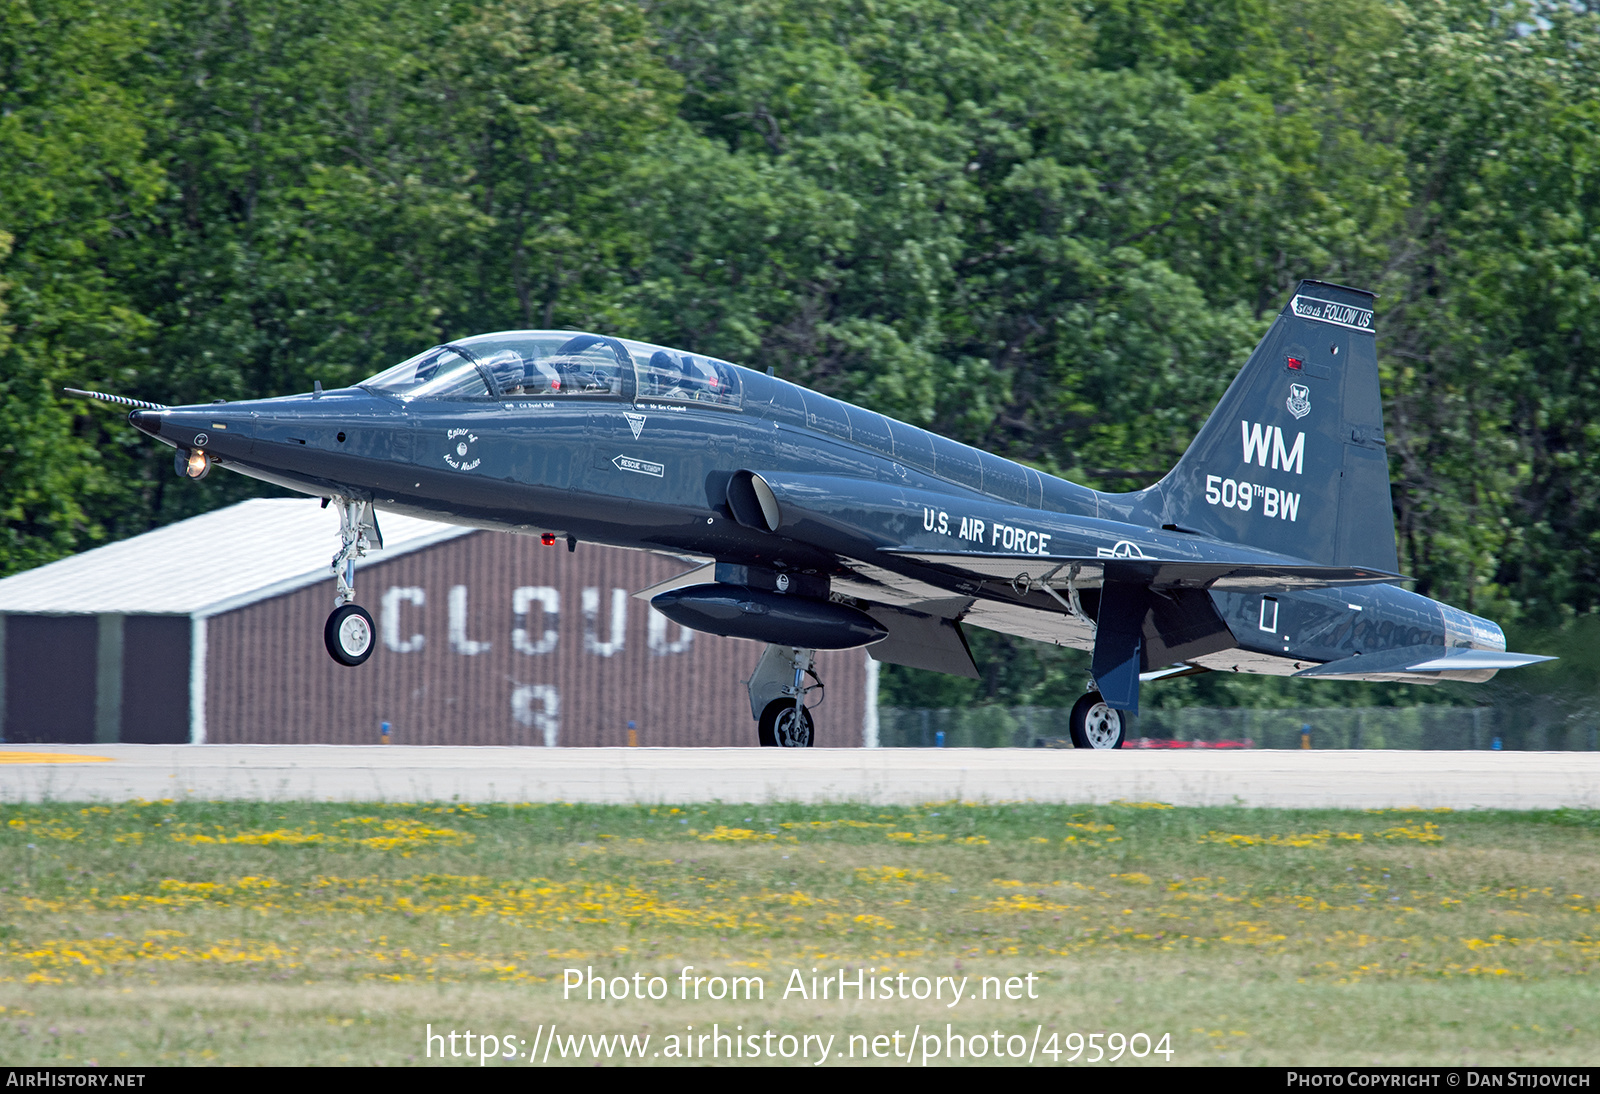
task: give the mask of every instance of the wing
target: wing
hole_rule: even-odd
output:
[[[934,551],[900,548],[884,552],[970,579],[1005,582],[1017,587],[1065,588],[1070,581],[1080,588],[1101,587],[1109,570],[1114,580],[1133,581],[1158,589],[1212,589],[1232,591],[1282,591],[1384,583],[1405,579],[1400,575],[1371,568],[1270,563],[1176,560],[1128,557],[1116,558],[1046,555],[1004,555]]]

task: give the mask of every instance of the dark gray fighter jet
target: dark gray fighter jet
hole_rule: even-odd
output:
[[[515,331],[478,335],[429,349],[348,390],[186,408],[138,404],[132,424],[175,448],[178,474],[199,479],[214,465],[330,500],[340,513],[342,547],[332,563],[339,594],[323,636],[332,657],[359,666],[375,645],[371,616],[354,602],[354,560],[381,543],[378,508],[474,527],[540,535],[546,544],[586,541],[705,558],[705,565],[645,593],[662,614],[693,629],[767,644],[748,688],[762,744],[809,746],[813,733],[805,701],[815,650],[866,646],[879,661],[975,676],[961,623],[1092,651],[1092,679],[1070,722],[1078,747],[1118,748],[1143,681],[1207,670],[1366,680],[1476,680],[1545,658],[1508,652],[1498,625],[1400,588],[1370,293],[1310,280],[1301,283],[1176,467],[1155,486],[1127,494],[1100,493],[725,361],[618,337],[571,331]]]

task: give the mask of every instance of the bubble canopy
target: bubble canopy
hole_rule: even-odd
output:
[[[741,391],[736,368],[728,362],[647,343],[573,331],[515,331],[480,335],[435,346],[360,383],[360,388],[406,400],[433,399],[536,399],[603,398],[679,402],[728,407],[739,407]]]

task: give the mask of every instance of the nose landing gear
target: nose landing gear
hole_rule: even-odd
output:
[[[768,644],[765,648],[748,685],[752,713],[758,720],[758,738],[760,745],[768,747],[812,747],[814,743],[814,724],[810,711],[805,705],[806,696],[813,691],[821,692],[823,686],[813,670],[815,655],[814,650]],[[816,682],[808,685],[803,680],[808,675]]]
[[[355,595],[353,585],[355,560],[366,555],[370,548],[382,549],[382,538],[371,502],[336,496],[333,501],[339,506],[341,549],[331,561],[337,588],[334,611],[329,616],[324,628],[325,647],[335,662],[352,667],[366,662],[375,647],[375,628],[371,615],[363,608],[353,603]]]

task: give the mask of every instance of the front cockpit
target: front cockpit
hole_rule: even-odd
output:
[[[742,393],[736,366],[714,358],[632,340],[570,331],[518,331],[480,335],[436,346],[359,384],[368,391],[409,401],[421,399],[485,400],[610,398],[628,401],[659,401],[731,408],[740,407]]]

